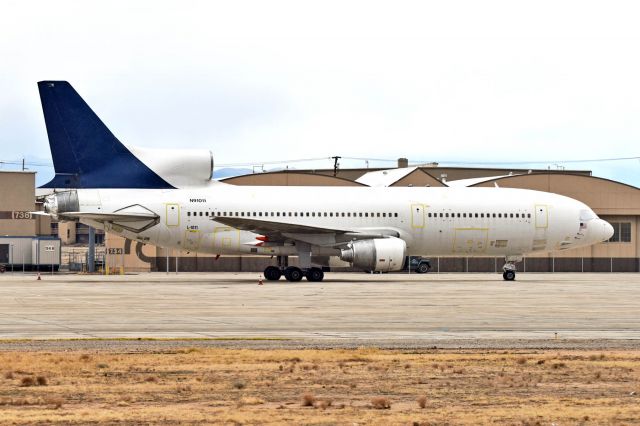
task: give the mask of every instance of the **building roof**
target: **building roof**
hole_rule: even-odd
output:
[[[446,182],[447,186],[452,187],[467,187],[477,185],[484,182],[493,181],[497,179],[513,176],[513,173],[508,175],[496,176],[483,177],[463,179],[455,180]]]
[[[404,168],[389,169],[367,172],[355,181],[362,184],[373,187],[386,187],[390,186],[394,183],[403,178],[417,169],[417,167],[408,167]]]

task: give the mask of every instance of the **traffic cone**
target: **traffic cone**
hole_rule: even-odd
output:
[[[263,285],[263,280],[261,275],[259,276],[258,285]]]
[[[37,276],[37,280],[41,280],[41,276],[39,272],[38,272]]]

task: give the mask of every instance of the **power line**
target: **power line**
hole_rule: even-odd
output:
[[[327,160],[331,159],[331,157],[319,157],[315,158],[310,158],[287,160],[259,161],[238,163],[227,163],[215,164],[213,168],[228,167],[237,167],[244,166],[248,167],[256,165],[269,165],[282,164],[295,163],[316,161]]]
[[[470,165],[521,165],[544,164],[582,163],[607,162],[621,161],[640,160],[640,156],[635,157],[625,157],[605,158],[570,160],[543,160],[521,161],[511,161],[489,162],[475,161],[471,162],[459,161],[446,161],[448,160],[439,161],[439,163]],[[420,163],[417,160],[416,163]]]
[[[0,164],[16,165],[21,166],[26,165],[24,166],[46,167],[54,167],[52,163],[45,163],[29,162],[22,159],[20,160],[0,160]]]

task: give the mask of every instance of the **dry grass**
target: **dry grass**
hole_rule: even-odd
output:
[[[315,396],[309,393],[305,393],[302,398],[302,399],[301,405],[304,407],[308,407],[313,406],[316,401],[316,400]]]
[[[425,408],[426,408],[427,401],[427,397],[423,395],[423,396],[418,397],[417,402],[419,407],[424,409]]]
[[[94,423],[143,424],[207,424],[212,422],[235,424],[542,424],[634,424],[640,416],[640,354],[632,351],[597,353],[570,351],[533,351],[514,353],[499,351],[446,351],[432,350],[405,352],[363,348],[355,350],[246,350],[190,348],[150,353],[118,353],[114,351],[41,353],[37,352],[0,352],[0,411],[3,424],[89,424]]]
[[[375,409],[389,409],[391,408],[391,404],[388,398],[384,397],[373,397],[371,401],[371,406]]]

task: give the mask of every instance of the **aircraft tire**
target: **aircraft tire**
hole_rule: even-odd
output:
[[[279,268],[278,268],[274,266],[268,266],[264,271],[264,275],[265,279],[271,281],[275,281],[279,280],[282,274]]]
[[[508,270],[504,272],[503,273],[503,279],[507,281],[511,281],[515,280],[515,271]]]
[[[313,282],[318,282],[322,281],[324,277],[324,273],[321,268],[314,267],[309,269],[306,273],[306,277],[308,281]]]
[[[300,282],[304,275],[301,269],[297,267],[288,267],[287,269],[286,267],[284,274],[286,279],[291,282]]]

